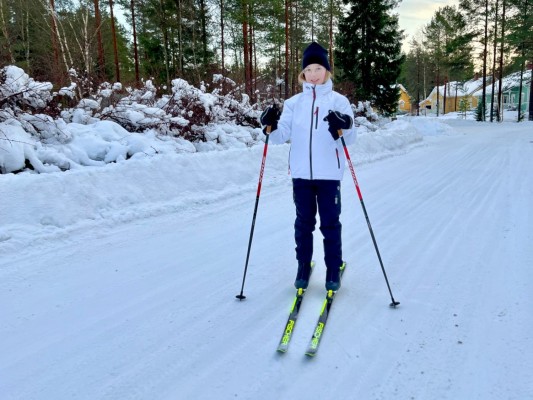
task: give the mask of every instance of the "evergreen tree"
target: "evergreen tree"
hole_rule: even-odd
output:
[[[388,115],[392,114],[397,110],[399,95],[399,90],[396,85],[405,56],[401,52],[401,43],[404,32],[399,29],[398,16],[391,11],[400,3],[395,0],[367,0],[363,1],[351,0],[344,0],[344,4],[349,6],[349,12],[345,17],[340,19],[337,41],[336,57],[337,65],[341,71],[341,80],[351,81],[355,86],[350,96],[353,101],[370,100],[383,114]]]
[[[518,120],[520,121],[524,117],[521,112],[523,87],[523,79],[526,63],[533,63],[533,41],[531,38],[531,32],[533,29],[533,0],[510,0],[509,4],[512,8],[513,12],[509,20],[508,37],[509,44],[513,52],[514,59],[513,60],[514,68],[519,67],[521,72],[520,85],[520,90],[518,98]],[[529,115],[528,119],[533,122],[533,79],[530,80],[530,88],[529,107],[528,111]]]
[[[481,53],[482,65],[482,95],[481,101],[482,107],[481,117],[485,119],[486,111],[486,97],[487,79],[488,57],[488,52],[489,36],[488,32],[489,28],[489,7],[492,0],[460,0],[459,5],[460,9],[465,14],[468,21],[468,26],[472,29],[471,33],[478,38],[483,49]]]
[[[483,104],[483,102],[479,102],[477,107],[475,111],[475,120],[479,122],[482,122],[486,120],[486,110]]]
[[[406,88],[411,97],[412,104],[416,109],[416,115],[419,115],[419,103],[427,97],[432,88],[431,83],[435,75],[429,53],[422,44],[422,40],[413,38],[410,43],[410,49],[402,66],[402,72],[399,80]]]
[[[454,7],[446,6],[437,10],[429,23],[424,28],[424,32],[425,36],[424,45],[429,54],[435,71],[434,80],[435,86],[440,86],[445,85],[445,89],[443,99],[443,103],[440,103],[440,97],[437,101],[438,106],[437,111],[437,116],[441,109],[444,113],[449,110],[457,111],[457,104],[450,106],[446,106],[446,102],[447,96],[450,96],[448,82],[457,81],[465,81],[472,77],[474,68],[471,55],[472,51],[472,46],[473,34],[467,31],[467,25],[464,16]],[[456,99],[458,93],[454,93]]]

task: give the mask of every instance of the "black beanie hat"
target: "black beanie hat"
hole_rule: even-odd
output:
[[[303,52],[302,66],[302,70],[306,68],[309,64],[317,64],[321,65],[330,71],[330,65],[328,61],[328,51],[316,42],[312,42]]]

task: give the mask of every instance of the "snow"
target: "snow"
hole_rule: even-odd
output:
[[[257,122],[260,104],[251,105],[246,95],[239,100],[231,93],[222,95],[224,86],[231,89],[236,83],[217,74],[213,76],[212,93],[205,92],[211,84],[202,82],[200,90],[181,79],[173,79],[171,94],[163,94],[156,99],[158,88],[148,79],[140,89],[125,88],[119,83],[102,83],[95,92],[91,92],[90,97],[78,99],[75,94],[89,96],[85,89],[78,89],[78,82],[82,86],[90,86],[90,82],[80,79],[76,71],[70,70],[70,78],[77,81],[53,94],[51,82],[38,82],[31,78],[20,67],[8,66],[0,69],[0,96],[2,103],[0,110],[0,170],[2,174],[31,170],[41,173],[119,162],[131,158],[151,156],[155,154],[223,150],[238,146],[242,147],[251,146],[265,138]],[[27,133],[23,141],[19,140],[21,130]]]
[[[460,96],[468,95],[473,96],[477,95],[477,90],[483,87],[483,78],[474,78],[464,82],[456,81],[448,82],[439,86],[435,86],[430,93],[426,99],[421,101],[420,104],[430,100],[432,97],[436,97],[437,91],[440,96],[444,96],[446,90],[449,95],[457,93]]]
[[[0,174],[0,311],[0,391],[3,400],[126,399],[288,399],[292,398],[524,400],[533,397],[533,348],[532,217],[533,178],[533,123],[480,123],[447,114],[448,118],[404,117],[373,130],[360,125],[357,142],[349,148],[364,199],[395,299],[402,303],[396,310],[388,307],[390,299],[349,171],[343,179],[343,248],[348,267],[318,353],[313,360],[303,356],[323,299],[325,270],[319,230],[315,236],[316,268],[287,355],[275,352],[293,295],[295,268],[293,233],[294,208],[287,166],[289,145],[269,146],[243,302],[234,299],[240,290],[263,146],[241,130],[233,137],[231,123],[213,126],[213,136],[226,141],[225,147],[206,144],[207,150],[176,151],[176,142],[149,132],[142,136],[128,132],[108,120],[84,125],[69,123],[62,128],[68,140],[48,147],[30,146],[28,134],[14,122],[1,124],[2,133],[9,131],[15,154],[32,153],[39,161],[51,156],[78,167],[63,171],[43,162],[44,173]],[[4,161],[4,165],[21,161],[20,156]]]
[[[520,87],[520,77],[521,73],[519,71],[506,76],[502,80],[502,91],[508,91],[516,87]],[[523,86],[530,86],[532,71],[530,70],[525,70],[522,75],[522,80]],[[494,85],[494,91],[497,93],[499,90],[499,78],[492,84],[488,84],[485,89],[486,93],[491,93]],[[483,92],[482,88],[478,90],[472,95],[478,97],[482,96]]]
[[[5,82],[0,87],[0,93],[1,97],[6,98],[15,93],[20,93],[26,104],[36,107],[43,107],[50,97],[49,93],[53,85],[49,82],[37,82],[32,78],[31,78],[19,68],[14,66],[5,66],[1,71],[5,76]]]

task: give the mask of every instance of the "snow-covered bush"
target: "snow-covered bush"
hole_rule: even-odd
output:
[[[207,151],[238,146],[250,146],[264,138],[257,120],[260,112],[250,104],[248,97],[241,95],[240,100],[232,93],[238,92],[237,84],[219,75],[215,75],[211,84],[203,83],[198,89],[177,78],[172,83],[171,94],[159,95],[165,88],[157,88],[150,79],[140,88],[125,88],[119,83],[103,83],[94,91],[92,81],[72,69],[69,74],[72,82],[53,94],[51,84],[36,82],[17,67],[0,68],[0,173],[33,170],[37,172],[47,172],[77,168],[83,166],[98,166],[135,157],[170,152],[186,152]]]
[[[355,118],[362,117],[366,118],[368,121],[373,122],[377,122],[379,118],[377,114],[378,113],[375,113],[369,101],[362,102],[360,101],[356,104],[358,105],[352,104],[352,108],[354,113]]]
[[[44,141],[55,138],[63,142],[66,138],[61,129],[62,120],[55,119],[59,114],[59,105],[55,100],[51,93],[53,86],[50,82],[39,82],[29,77],[21,68],[14,66],[8,66],[0,69],[0,122],[17,121],[26,132]]]
[[[206,141],[205,132],[211,124],[233,121],[239,125],[259,127],[257,119],[258,115],[250,104],[247,96],[243,96],[242,101],[238,101],[232,94],[221,95],[221,89],[217,88],[211,93],[207,92],[206,85],[202,83],[201,88],[195,88],[182,79],[174,79],[172,83],[172,95],[162,97],[158,104],[161,108],[174,117],[188,121],[187,125],[182,125],[178,135],[188,140],[195,141]],[[218,75],[214,75],[214,83],[226,82]]]
[[[0,69],[0,108],[9,107],[13,109],[30,110],[42,110],[52,98],[50,92],[53,86],[50,82],[39,82],[29,77],[21,68],[14,66],[8,66]]]

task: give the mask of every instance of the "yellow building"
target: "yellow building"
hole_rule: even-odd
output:
[[[467,101],[468,109],[472,110],[476,108],[478,103],[478,97],[474,96],[473,94],[482,87],[482,78],[477,79],[475,78],[465,82],[449,82],[438,87],[434,87],[428,97],[419,103],[421,113],[432,114],[437,114],[437,103],[439,114],[444,114],[456,111],[460,111],[460,104],[463,99]]]
[[[398,112],[401,113],[407,113],[411,112],[411,100],[409,95],[407,91],[403,85],[399,84],[397,85],[400,90],[400,97],[398,103]]]

